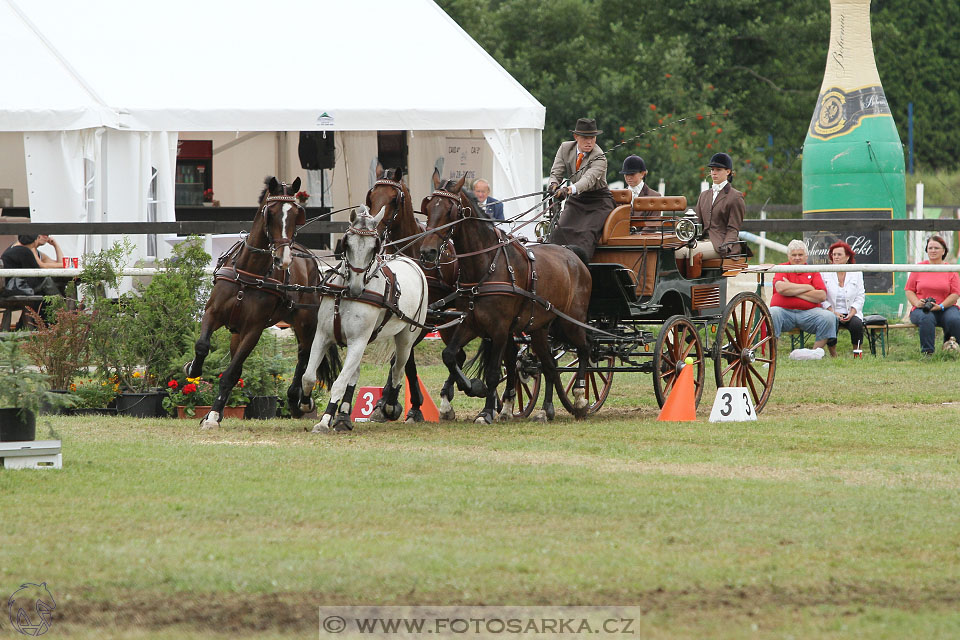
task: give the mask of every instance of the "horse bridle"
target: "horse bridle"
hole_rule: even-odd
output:
[[[377,262],[377,257],[381,254],[382,241],[376,229],[361,229],[351,225],[344,235],[344,247],[342,255],[342,259],[345,266],[352,272],[356,274],[364,274],[364,285],[370,282],[375,272],[370,272],[371,267]],[[345,238],[351,234],[355,235],[371,237],[377,237],[377,242],[374,251],[374,257],[369,264],[362,268],[354,266],[350,261],[346,249],[346,245]]]
[[[384,222],[385,228],[385,239],[388,243],[390,239],[390,230],[399,214],[404,207],[405,196],[402,185],[400,182],[384,178],[377,180],[374,184],[374,188],[377,186],[388,186],[394,188],[397,192],[395,198],[391,202],[395,204],[393,212],[389,219]],[[371,207],[371,195],[373,187],[367,195],[366,202],[367,206]]]
[[[444,232],[436,234],[440,237],[440,242],[438,246],[436,262],[432,265],[423,265],[426,267],[437,269],[441,266],[440,257],[450,244],[455,225],[451,223],[455,221],[461,221],[474,216],[468,216],[464,214],[465,207],[460,196],[451,192],[438,188],[433,191],[430,198],[437,197],[452,201],[456,208],[456,213],[451,213],[452,220],[450,224]],[[454,256],[454,261],[458,258],[455,250],[450,253]]]

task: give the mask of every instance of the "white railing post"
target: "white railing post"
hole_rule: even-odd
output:
[[[914,254],[912,262],[916,263],[922,260],[925,254],[923,243],[923,232],[918,230],[913,232],[914,236],[914,240],[913,244],[914,250]],[[923,219],[924,186],[922,182],[918,182],[916,186],[916,191],[915,210],[914,215],[915,219]]]
[[[666,184],[663,178],[662,177],[659,181],[658,190],[660,194],[665,195],[666,195]]]
[[[759,246],[759,264],[766,264],[766,243],[766,231],[761,231],[760,236],[762,241]],[[760,216],[760,220],[767,220],[767,215],[765,209],[761,209]]]

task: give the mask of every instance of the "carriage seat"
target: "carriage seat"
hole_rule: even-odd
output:
[[[671,233],[675,219],[671,216],[634,216],[635,211],[686,211],[686,200],[685,196],[634,198],[630,204],[630,190],[612,190],[615,202],[621,202],[608,216],[605,222],[599,245],[630,246],[679,246],[683,244]],[[631,227],[651,227],[663,233],[631,234]],[[621,203],[625,198],[628,203]]]

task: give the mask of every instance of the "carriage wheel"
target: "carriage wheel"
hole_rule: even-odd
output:
[[[777,357],[772,318],[769,310],[761,298],[753,293],[744,292],[737,295],[727,306],[721,318],[713,350],[714,365],[717,387],[747,387],[750,391],[755,409],[759,413],[767,402],[773,387]]]
[[[694,376],[695,406],[698,406],[703,392],[705,373],[703,346],[696,326],[686,316],[676,315],[667,319],[660,331],[656,343],[656,348],[653,355],[654,389],[658,405],[662,408],[672,390],[687,357],[693,357]]]
[[[516,397],[513,413],[514,418],[528,417],[532,414],[539,397],[542,376],[539,367],[539,363],[530,351],[527,345],[521,345],[516,360],[517,380],[515,385]],[[502,370],[501,384],[506,380],[506,372]]]
[[[613,371],[592,371],[588,370],[585,379],[586,384],[585,397],[588,403],[586,415],[591,415],[597,412],[605,402],[612,387]],[[557,368],[577,368],[580,363],[576,351],[563,349],[554,349],[554,360]],[[573,399],[573,388],[576,378],[576,371],[559,373],[562,386],[567,397]],[[608,356],[598,361],[597,366],[611,368],[615,365],[615,356]]]

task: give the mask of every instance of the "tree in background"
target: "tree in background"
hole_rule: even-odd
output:
[[[622,158],[636,151],[648,161],[651,181],[666,180],[669,193],[694,197],[710,151],[723,150],[734,156],[738,172],[737,187],[746,190],[749,203],[801,202],[799,156],[822,80],[830,26],[829,0],[803,0],[775,4],[758,0],[721,0],[708,6],[692,0],[673,0],[669,3],[628,0],[439,0],[442,7],[548,109],[543,138],[544,162],[548,167],[560,142],[570,138],[569,130],[578,117],[595,117],[604,133],[597,142],[610,153],[608,179],[615,180]],[[918,122],[917,161],[948,169],[960,164],[956,113],[960,108],[960,94],[951,89],[949,44],[957,39],[960,8],[931,0],[903,3],[874,0],[873,30],[882,81],[902,137],[906,144],[906,101],[913,100]]]

